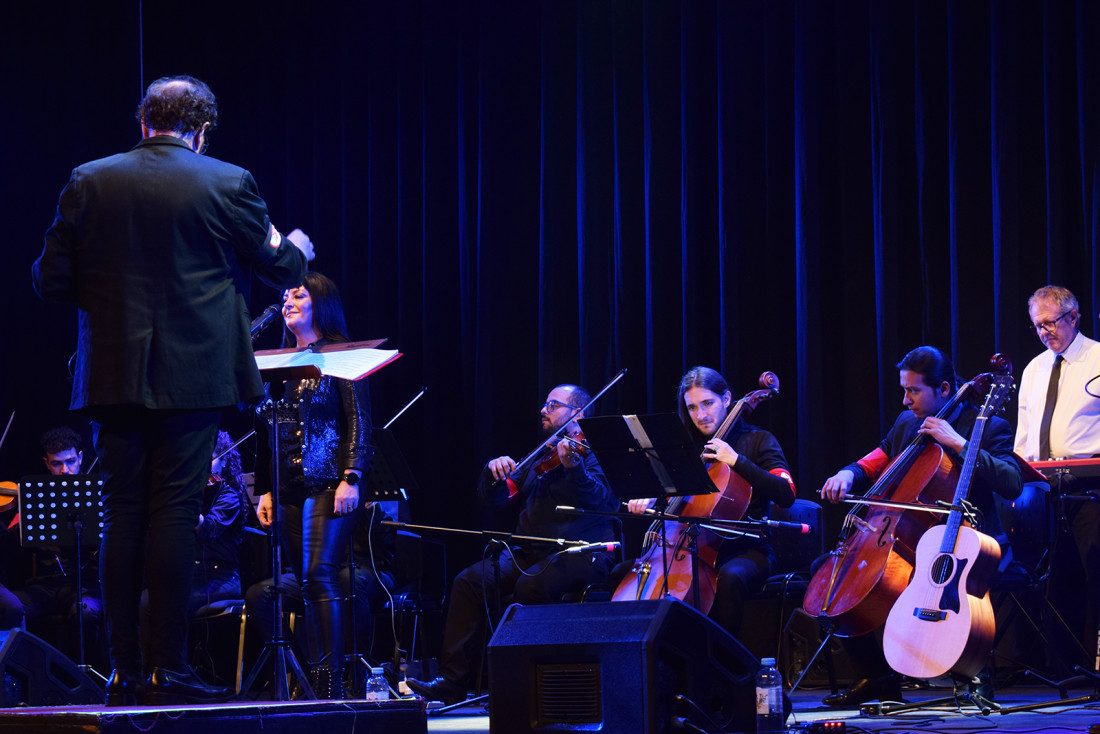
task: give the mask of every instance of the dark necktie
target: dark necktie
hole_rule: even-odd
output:
[[[1063,355],[1057,355],[1049,379],[1045,405],[1039,431],[1039,460],[1047,460],[1051,458],[1050,439],[1050,429],[1052,416],[1057,400],[1057,396],[1061,367],[1064,360]]]

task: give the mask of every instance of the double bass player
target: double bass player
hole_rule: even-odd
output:
[[[905,409],[877,448],[828,479],[821,490],[823,499],[837,504],[849,496],[862,495],[904,449],[920,434],[941,445],[949,461],[960,464],[977,414],[974,406],[965,400],[943,417],[936,417],[949,402],[956,390],[956,376],[950,359],[935,347],[924,346],[911,350],[897,365]],[[992,497],[994,492],[1010,500],[1020,495],[1022,485],[1021,472],[1013,454],[1013,434],[1011,426],[1002,418],[993,417],[986,428],[971,487],[970,499],[988,521],[995,518]],[[842,638],[858,677],[846,691],[824,697],[823,703],[830,706],[847,707],[873,700],[901,700],[900,679],[887,665],[881,642],[881,627],[884,616],[871,631]],[[832,554],[828,554],[815,562],[815,570],[820,569]],[[820,610],[812,609],[808,592],[806,613],[816,616]],[[978,692],[992,700],[991,686]],[[951,475],[951,492],[958,477],[957,472]],[[822,573],[818,571],[810,585],[818,583]]]

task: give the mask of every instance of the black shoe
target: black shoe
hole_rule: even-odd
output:
[[[194,672],[181,673],[158,667],[153,670],[146,687],[145,703],[151,705],[169,705],[185,703],[212,703],[230,700],[234,694],[230,688],[215,686],[207,686]]]
[[[976,696],[990,703],[994,702],[995,698],[994,680],[989,668],[985,667],[968,683],[968,691],[971,696]]]
[[[875,700],[882,700],[901,701],[900,681],[896,675],[889,675],[877,678],[866,678],[857,680],[845,691],[827,696],[822,699],[822,703],[831,707],[855,707],[865,702]]]
[[[424,682],[410,678],[406,680],[408,687],[416,694],[430,701],[441,701],[446,705],[451,705],[466,700],[466,691],[464,686],[441,677],[437,677],[430,681]]]
[[[116,668],[112,673],[106,684],[106,695],[105,702],[106,706],[126,706],[139,705],[145,693],[145,679],[142,673]]]

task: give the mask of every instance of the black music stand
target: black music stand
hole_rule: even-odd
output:
[[[418,490],[416,481],[391,431],[384,428],[371,428],[371,443],[375,450],[371,460],[371,465],[366,478],[366,483],[361,499],[380,502],[408,500],[410,495]]]
[[[676,414],[608,416],[578,419],[578,424],[596,455],[612,489],[620,500],[682,496],[713,493],[719,490],[711,480],[701,459],[699,450]]]
[[[694,442],[676,414],[666,414],[610,416],[580,419],[578,423],[597,459],[613,492],[621,501],[655,497],[662,503],[670,497],[708,494],[718,491],[700,458],[698,446]],[[691,555],[693,606],[700,609],[697,538],[700,532],[699,518],[688,518],[688,550]],[[665,525],[662,521],[662,561],[665,567],[664,578],[667,584],[668,572],[667,543],[664,535]]]
[[[78,650],[78,667],[101,684],[107,680],[85,662],[82,547],[97,548],[100,543],[103,525],[103,513],[100,496],[102,483],[101,475],[46,475],[24,476],[20,482],[19,500],[20,534],[21,546],[31,548],[74,547],[76,571],[74,594],[77,610]],[[94,533],[84,533],[85,528],[94,528]]]

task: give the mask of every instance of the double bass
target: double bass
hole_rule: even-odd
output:
[[[908,584],[914,568],[917,544],[924,533],[937,522],[937,515],[918,506],[937,508],[937,503],[950,501],[958,483],[960,468],[952,457],[940,444],[923,434],[918,434],[902,452],[898,454],[863,497],[852,497],[845,500],[856,505],[845,518],[839,543],[811,578],[803,602],[805,613],[831,626],[834,634],[848,638],[868,633],[884,623],[894,603]],[[960,387],[937,414],[936,418],[947,419],[963,401],[979,402],[995,375],[982,373]],[[995,370],[1003,370],[1008,360],[998,353],[991,360]]]
[[[698,592],[698,610],[706,615],[713,604],[717,578],[717,557],[722,538],[712,530],[702,530],[697,537],[697,561],[694,574],[691,549],[691,524],[657,520],[646,533],[642,554],[619,584],[612,597],[613,601],[656,600],[667,595],[684,601]],[[726,464],[715,460],[707,466],[708,475],[718,491],[709,494],[674,497],[669,503],[665,513],[689,517],[734,520],[742,519],[751,499],[751,486]],[[762,401],[779,394],[779,380],[773,372],[764,372],[759,379],[760,389],[747,394],[734,404],[711,438],[724,439],[741,417],[755,409]],[[698,586],[693,586],[697,574]]]

